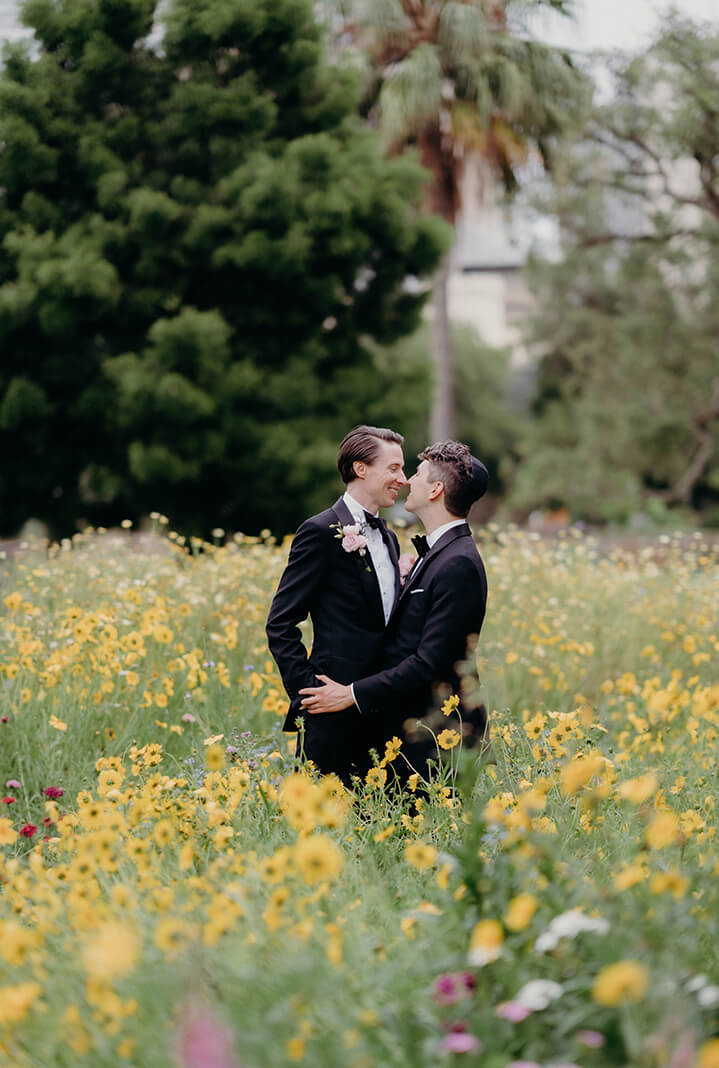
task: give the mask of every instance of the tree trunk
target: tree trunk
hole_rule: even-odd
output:
[[[448,282],[450,270],[450,253],[443,258],[435,277],[433,297],[432,348],[432,360],[434,377],[432,405],[430,423],[430,435],[432,443],[454,438],[455,428],[454,375],[454,363],[449,325],[448,308]]]

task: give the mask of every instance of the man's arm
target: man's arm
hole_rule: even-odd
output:
[[[298,625],[307,618],[317,590],[324,579],[329,560],[327,540],[323,529],[307,521],[297,530],[292,543],[288,560],[271,605],[266,626],[266,632],[270,650],[277,663],[286,691],[291,699],[295,698],[300,687],[318,684]]]
[[[485,613],[486,591],[479,572],[471,560],[458,556],[439,572],[434,583],[433,598],[416,651],[393,667],[354,682],[353,687],[355,700],[360,709],[389,705],[400,694],[420,690],[438,679],[443,669],[460,659],[456,651],[464,647],[470,634],[479,633]]]
[[[335,711],[355,704],[361,710],[389,704],[398,694],[421,690],[436,680],[447,664],[461,658],[455,655],[457,648],[466,645],[469,634],[479,633],[485,612],[486,590],[477,568],[467,558],[458,558],[439,573],[435,581],[434,596],[416,651],[394,667],[357,681],[351,686],[343,686],[322,675],[317,676],[324,686],[304,688],[301,692],[308,711],[314,713]]]

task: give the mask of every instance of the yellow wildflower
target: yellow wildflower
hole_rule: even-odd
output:
[[[606,1006],[615,1006],[621,1004],[637,1002],[644,996],[648,985],[648,972],[644,965],[635,961],[627,960],[608,965],[599,972],[592,987],[592,995],[595,1001]]]
[[[137,934],[133,928],[124,923],[109,921],[100,925],[92,934],[83,951],[82,957],[84,968],[91,978],[100,981],[106,981],[125,976],[133,970],[139,957],[140,945]]]
[[[537,907],[537,901],[532,895],[524,893],[518,895],[510,901],[504,921],[507,928],[512,931],[520,931],[526,928],[529,924]]]
[[[405,848],[405,860],[413,867],[419,870],[425,870],[433,866],[438,856],[438,851],[432,846],[427,843],[419,842],[408,843]]]
[[[624,799],[636,804],[640,804],[644,803],[650,799],[658,789],[658,781],[656,776],[652,771],[638,777],[620,783],[617,788],[617,793],[620,798]]]
[[[445,750],[451,749],[458,745],[461,740],[459,733],[450,729],[445,729],[438,734],[437,738],[437,742],[440,747]]]
[[[34,982],[26,982],[18,985],[0,987],[0,1025],[17,1022],[23,1019],[42,992],[41,984]]]
[[[675,813],[669,810],[662,810],[655,815],[645,832],[645,838],[648,845],[651,849],[660,849],[675,843],[680,835],[680,825],[679,820]]]
[[[495,920],[489,919],[478,922],[472,931],[468,956],[468,962],[474,966],[481,967],[498,959],[501,954],[504,936],[501,924]]]
[[[306,883],[313,884],[333,879],[341,870],[344,862],[343,854],[334,841],[324,834],[316,834],[299,841],[293,851],[293,861]]]

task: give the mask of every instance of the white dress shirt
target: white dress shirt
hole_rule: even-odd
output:
[[[393,607],[395,598],[397,576],[387,546],[381,533],[378,529],[371,528],[366,522],[365,509],[349,492],[345,492],[343,499],[356,522],[362,525],[364,535],[367,540],[367,548],[370,554],[377,578],[381,596],[385,622],[386,625]]]

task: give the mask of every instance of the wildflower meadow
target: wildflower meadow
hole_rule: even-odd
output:
[[[461,1064],[494,1068],[641,1066],[648,1068],[719,1068],[719,866],[715,849],[719,730],[719,547],[701,535],[665,536],[643,549],[608,548],[571,531],[553,540],[490,526],[479,539],[490,585],[487,619],[476,652],[491,729],[485,749],[464,752],[456,732],[441,731],[443,764],[429,784],[412,777],[404,795],[394,789],[394,769],[404,758],[396,740],[350,794],[332,777],[320,779],[294,762],[294,738],[279,731],[287,702],[264,638],[264,619],[289,547],[268,537],[218,536],[211,544],[168,533],[161,516],[155,537],[91,530],[52,547],[31,543],[0,565],[0,1064],[31,1067],[266,1068],[295,1063],[321,1068]]]

